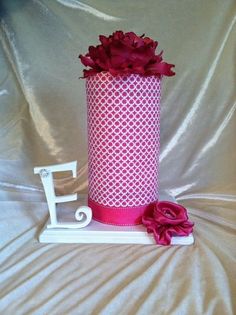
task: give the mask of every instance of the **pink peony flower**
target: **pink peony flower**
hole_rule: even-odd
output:
[[[160,77],[161,75],[172,76],[176,74],[171,69],[175,65],[166,63],[162,59],[162,52],[157,55],[155,53],[158,43],[158,42],[144,36],[146,35],[138,36],[132,32],[123,33],[122,31],[117,31],[107,37],[103,35],[98,36],[101,44],[95,47],[90,45],[88,53],[84,56],[79,54],[81,61],[86,67],[90,67],[92,69],[84,70],[84,78],[91,76],[103,71],[109,72],[113,75],[131,74],[138,74],[146,76],[155,75]]]

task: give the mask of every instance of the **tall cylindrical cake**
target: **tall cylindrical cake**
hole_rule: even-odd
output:
[[[138,74],[112,76],[109,72],[101,72],[86,78],[86,87],[88,111],[88,168],[89,190],[88,203],[92,210],[94,219],[103,223],[117,225],[131,225],[140,224],[142,215],[145,210],[158,200],[158,177],[160,134],[160,103],[161,79],[156,76],[142,76]]]

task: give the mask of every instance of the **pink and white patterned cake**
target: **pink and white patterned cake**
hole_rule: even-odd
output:
[[[96,206],[114,208],[132,211],[137,213],[136,224],[140,223],[141,215],[147,206],[158,200],[158,175],[160,135],[159,131],[160,117],[160,99],[161,79],[155,76],[141,76],[137,74],[113,76],[107,72],[101,72],[86,79],[86,85],[88,112],[88,144],[89,158],[88,162],[89,184],[89,203],[95,211],[93,213],[95,219],[104,221],[96,210]],[[113,220],[112,224],[132,224],[128,222],[118,222]]]
[[[79,56],[83,64],[90,69],[83,69],[86,86],[88,118],[88,205],[92,208],[93,219],[105,224],[120,225],[131,225],[142,224],[146,226],[147,232],[153,234],[157,244],[164,245],[170,245],[172,236],[187,236],[192,232],[194,224],[188,220],[187,210],[182,206],[172,202],[158,200],[159,196],[158,180],[159,174],[160,126],[160,111],[161,81],[163,76],[171,76],[175,75],[171,68],[175,66],[162,60],[162,52],[156,55],[157,42],[144,35],[139,36],[132,32],[117,31],[108,36],[99,35],[100,44],[96,46],[89,46],[88,53]]]

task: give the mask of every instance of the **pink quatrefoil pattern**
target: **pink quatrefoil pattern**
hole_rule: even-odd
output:
[[[86,86],[88,110],[88,158],[89,198],[96,202],[105,206],[116,207],[132,207],[149,204],[158,199],[158,179],[160,136],[160,103],[161,81],[158,77],[152,76],[144,77],[137,74],[133,74],[125,76],[113,76],[106,72],[101,72],[86,79]]]

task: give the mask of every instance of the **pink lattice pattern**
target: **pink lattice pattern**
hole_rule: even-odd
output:
[[[106,206],[117,207],[133,207],[148,204],[158,199],[159,130],[160,79],[154,76],[144,77],[137,74],[133,74],[128,76],[119,76],[115,77],[105,72],[86,79],[86,84],[88,111],[88,120],[89,170],[89,197],[96,202]]]

